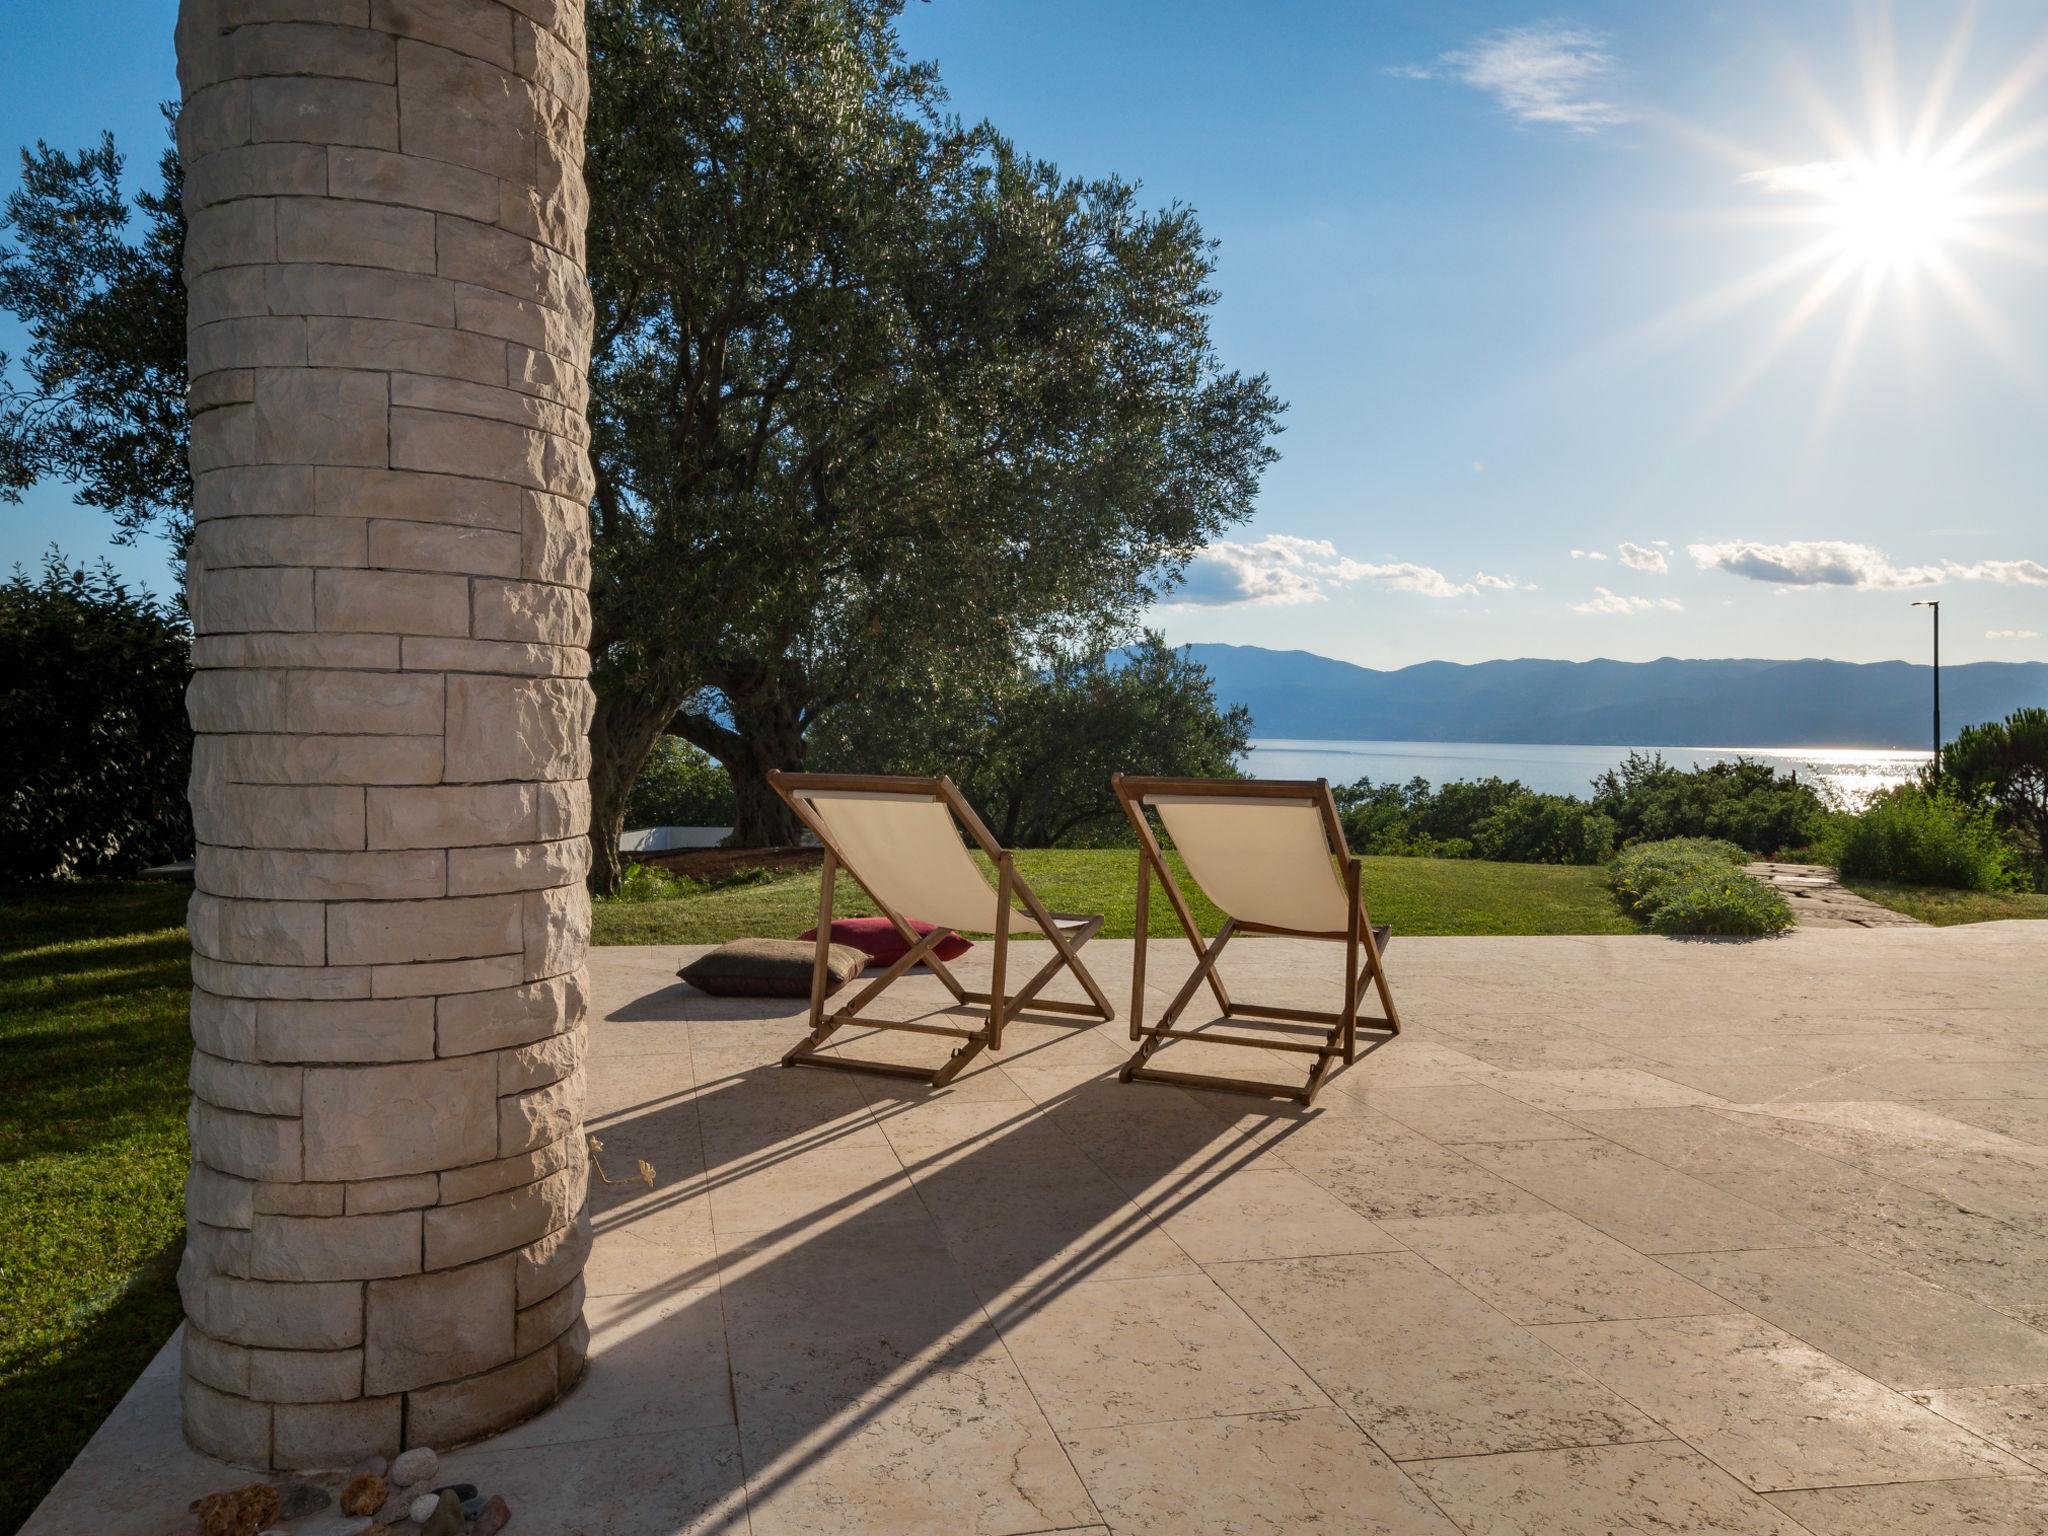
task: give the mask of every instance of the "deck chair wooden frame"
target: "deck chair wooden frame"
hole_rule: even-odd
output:
[[[1374,928],[1362,893],[1360,861],[1349,853],[1328,781],[1215,780],[1117,775],[1113,781],[1117,797],[1136,832],[1140,848],[1130,1038],[1138,1046],[1119,1074],[1122,1081],[1142,1080],[1293,1099],[1309,1106],[1337,1062],[1354,1062],[1358,1028],[1399,1034],[1399,1015],[1388,984],[1382,952],[1389,930]],[[1345,916],[1338,927],[1282,926],[1229,913],[1213,938],[1205,943],[1186,898],[1166,862],[1146,812],[1146,804],[1179,799],[1193,803],[1268,800],[1311,805],[1318,811],[1327,843],[1326,856],[1340,867]],[[1218,971],[1218,961],[1231,940],[1242,933],[1327,940],[1343,945],[1343,1003],[1335,1012],[1242,1003],[1232,997]],[[1174,1039],[1274,1050],[1315,1057],[1300,1088],[1254,1079],[1172,1071],[1148,1065],[1155,1052]],[[1155,1025],[1143,1023],[1150,887],[1155,874],[1198,962]],[[1205,983],[1225,1018],[1267,1030],[1259,1035],[1176,1028],[1184,1009]],[[1382,1016],[1359,1016],[1367,984],[1377,992]]]
[[[1103,927],[1103,916],[1051,912],[1017,870],[1011,853],[1002,847],[948,777],[789,773],[772,771],[768,782],[825,848],[809,1013],[810,1034],[782,1057],[783,1066],[806,1066],[910,1078],[938,1088],[949,1082],[983,1050],[1000,1050],[1005,1024],[1027,1010],[1113,1021],[1115,1011],[1077,953]],[[879,889],[851,858],[816,800],[847,802],[862,799],[937,802],[997,868],[994,887],[970,864],[976,882],[988,891],[993,943],[991,986],[987,992],[967,990],[934,951],[956,929],[941,925],[920,937],[910,919],[933,920]],[[835,1012],[826,1012],[827,965],[837,876],[843,869],[865,892],[911,947]],[[958,1038],[962,1042],[937,1069],[819,1054],[833,1034],[852,1022],[879,1029]],[[979,1011],[982,1019],[976,1028],[860,1017],[862,1010],[920,961],[937,977],[956,1001],[946,1012]],[[1012,899],[1023,904],[1023,916],[1049,940],[1054,952],[1018,992],[1004,992],[1015,911]],[[1063,967],[1071,971],[1091,1000],[1086,1004],[1039,999],[1037,994]]]

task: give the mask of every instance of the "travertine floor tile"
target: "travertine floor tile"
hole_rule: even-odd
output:
[[[725,1425],[691,1430],[659,1430],[603,1440],[502,1449],[495,1439],[445,1456],[440,1476],[504,1495],[519,1523],[537,1531],[577,1532],[579,1536],[744,1536],[748,1529],[742,1460],[734,1428]]]
[[[1534,1324],[1685,1315],[1734,1310],[1729,1302],[1571,1216],[1553,1212],[1386,1222],[1384,1230],[1517,1322]]]
[[[1919,1402],[2039,1468],[2048,1471],[2048,1381],[2023,1384],[1917,1392],[1910,1394]]]
[[[2005,1385],[2017,1380],[2048,1380],[2048,1335],[1962,1296],[1914,1277],[1853,1249],[1832,1246],[1673,1255],[1664,1262],[1778,1327],[1884,1384],[1898,1389]]]
[[[991,1311],[1034,1392],[1062,1434],[1084,1428],[1327,1406],[1328,1398],[1207,1277],[1199,1274],[1102,1281],[1059,1287],[991,1302]]]
[[[1095,1502],[1118,1531],[1138,1536],[1291,1536],[1300,1531],[1324,1529],[1350,1536],[1456,1536],[1456,1529],[1343,1413],[1327,1409],[1073,1431],[1063,1438]]]
[[[1402,1244],[1321,1187],[1291,1168],[1252,1168],[1214,1173],[1196,1170],[1181,1178],[1160,1178],[1138,1194],[1138,1201],[1176,1244],[1198,1263],[1396,1250]]]
[[[1811,1232],[1663,1164],[1603,1139],[1572,1141],[1539,1141],[1467,1146],[1461,1150],[1474,1161],[1633,1248],[1651,1254],[1734,1248],[1755,1248],[1816,1241]]]
[[[1757,1491],[1887,1481],[1923,1481],[2024,1472],[2025,1464],[1755,1317],[1745,1314],[1552,1326],[1535,1330],[1541,1338]]]
[[[1405,1132],[1398,1136],[1382,1135],[1355,1151],[1325,1153],[1284,1141],[1277,1149],[1286,1162],[1363,1215],[1376,1220],[1501,1213],[1547,1209],[1542,1201],[1479,1166],[1456,1150],[1440,1146],[1420,1136]]]
[[[1558,1069],[1487,1072],[1479,1081],[1538,1109],[1557,1112],[1719,1103],[1721,1096],[1704,1092],[1668,1077],[1633,1068]]]
[[[1388,1254],[1214,1266],[1213,1277],[1395,1460],[1654,1438],[1662,1432],[1629,1404],[1568,1365],[1529,1333],[1414,1254]]]
[[[1441,1143],[1521,1141],[1542,1138],[1577,1138],[1586,1135],[1582,1129],[1494,1090],[1474,1084],[1432,1086],[1375,1088],[1362,1094],[1367,1103],[1382,1110],[1413,1131]]]
[[[1924,1101],[1924,1107],[1959,1121],[2003,1133],[2048,1148],[2048,1097],[2030,1097],[2019,1099],[1939,1099]]]
[[[900,1160],[889,1146],[837,1144],[766,1154],[743,1163],[713,1169],[708,1182],[708,1198],[714,1222],[722,1228],[766,1228],[825,1219],[838,1219],[866,1207],[908,1197],[910,1188]]]
[[[1900,1483],[1870,1487],[1848,1487],[1772,1493],[1769,1499],[1818,1536],[1868,1536],[1881,1532],[1904,1536],[1946,1536],[1952,1532],[1967,1532],[1971,1536],[2037,1536],[2048,1527],[2048,1478],[1980,1478],[1965,1481]]]
[[[668,1431],[732,1423],[733,1415],[728,1379],[724,1320],[717,1288],[588,1298],[584,1312],[591,1331],[591,1356],[580,1388],[547,1411],[491,1441],[493,1448],[542,1446],[574,1441],[600,1441],[657,1430]]]
[[[1620,1532],[1675,1536],[1805,1536],[1804,1528],[1680,1441],[1662,1440],[1646,1443],[1574,1448],[1408,1463],[1405,1470],[1463,1530],[1488,1536],[1611,1536]]]

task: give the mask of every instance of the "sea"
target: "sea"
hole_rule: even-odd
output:
[[[1682,769],[1742,757],[1760,760],[1811,783],[1848,809],[1859,809],[1876,792],[1917,775],[1930,762],[1931,752],[1825,747],[1650,747],[1286,739],[1255,739],[1240,765],[1250,776],[1264,778],[1327,778],[1334,786],[1364,779],[1402,783],[1419,776],[1434,784],[1493,776],[1518,780],[1540,792],[1586,796],[1594,777],[1619,764],[1632,750],[1659,754]]]

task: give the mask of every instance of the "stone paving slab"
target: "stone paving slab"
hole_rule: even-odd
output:
[[[1850,891],[1840,884],[1834,870],[1826,866],[1765,861],[1744,866],[1747,872],[1775,886],[1785,895],[1799,925],[1812,928],[1876,928],[1921,926],[1919,920],[1880,905]]]
[[[656,1182],[594,1186],[588,1378],[566,1401],[502,1437],[448,1455],[445,1473],[507,1496],[518,1529],[611,1536],[720,1532],[1288,1532],[1304,1528],[1433,1533],[2027,1531],[2048,1528],[2048,1303],[2048,923],[1805,931],[1749,945],[1618,938],[1400,940],[1388,960],[1408,1030],[1332,1078],[1316,1108],[1114,1079],[1129,1043],[1122,1026],[1029,1018],[946,1090],[774,1065],[801,1033],[801,1004],[708,999],[676,984],[677,948],[595,950],[588,1119],[614,1177],[646,1158]],[[244,1480],[178,1439],[176,1341],[146,1372],[26,1529],[33,1536],[167,1536],[194,1495]],[[1337,983],[1327,950],[1298,941],[1247,940],[1226,972],[1239,994],[1315,1007]],[[1131,945],[1099,941],[1084,952],[1114,1001],[1129,998]],[[855,1039],[860,1052],[918,1060],[921,1036]],[[897,1002],[904,1017],[942,1001],[934,980],[912,976]],[[1154,1008],[1186,960],[1154,954]]]

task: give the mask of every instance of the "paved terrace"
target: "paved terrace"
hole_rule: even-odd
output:
[[[646,1158],[656,1186],[596,1188],[588,1380],[542,1417],[446,1464],[513,1503],[516,1531],[636,1536],[688,1532],[1452,1532],[2041,1532],[2048,1512],[2048,924],[1812,933],[1751,945],[1601,938],[1399,940],[1388,957],[1410,1031],[1334,1079],[1315,1110],[1115,1081],[1122,1027],[1029,1022],[947,1092],[772,1065],[801,1032],[792,1007],[704,999],[673,982],[676,949],[595,950],[590,1122],[614,1177]],[[195,1492],[240,1481],[178,1444],[175,1358],[166,1351],[27,1530],[162,1536]],[[1230,951],[1238,994],[1315,1004],[1329,951],[1291,941],[1249,940]],[[1113,998],[1128,998],[1129,943],[1086,951]],[[1203,1047],[1173,1047],[1166,1063],[1197,1068]],[[1179,978],[1154,958],[1161,996]],[[896,1034],[893,1052],[938,1043]]]

